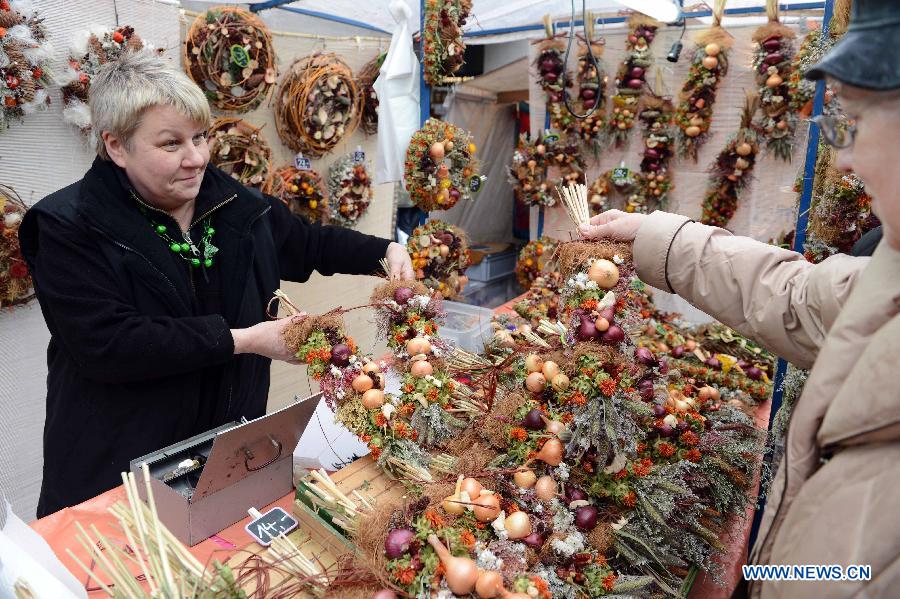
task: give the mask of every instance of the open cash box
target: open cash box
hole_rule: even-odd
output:
[[[248,508],[265,506],[292,491],[292,453],[322,397],[320,393],[254,420],[230,423],[131,461],[130,468],[140,480],[142,463],[147,463],[151,477],[151,486],[160,519],[178,539],[191,547],[246,517]],[[141,498],[146,501],[146,485],[138,485]]]

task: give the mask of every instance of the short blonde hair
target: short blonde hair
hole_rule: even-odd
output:
[[[95,139],[97,155],[106,160],[110,160],[101,133],[107,131],[123,142],[126,149],[130,150],[131,137],[140,125],[144,111],[152,106],[171,105],[181,113],[202,126],[208,126],[211,120],[209,104],[202,90],[170,61],[151,51],[143,50],[126,53],[117,60],[103,65],[92,80],[89,95],[92,129]]]

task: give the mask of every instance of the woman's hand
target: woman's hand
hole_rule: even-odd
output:
[[[393,280],[401,279],[402,280],[413,280],[415,276],[410,257],[405,246],[393,241],[388,247],[385,257],[389,268],[389,278]]]
[[[585,239],[594,239],[605,238],[623,241],[633,241],[638,230],[646,218],[646,214],[628,213],[615,209],[611,209],[591,218],[589,225],[579,225],[579,232]]]
[[[286,347],[283,336],[284,330],[294,322],[307,318],[306,312],[297,315],[270,321],[262,322],[248,328],[231,330],[234,341],[234,351],[235,355],[250,353],[294,364],[301,363],[290,350]]]

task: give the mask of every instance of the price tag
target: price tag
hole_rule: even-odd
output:
[[[613,169],[611,179],[614,185],[618,186],[622,186],[626,185],[630,183],[631,171],[627,167],[621,166]]]
[[[246,531],[260,544],[264,546],[269,546],[273,539],[283,534],[287,534],[298,527],[298,522],[280,507],[276,507],[263,514],[254,508],[247,511],[255,518],[250,523],[245,526]]]
[[[560,137],[558,134],[548,132],[543,139],[544,144],[553,144],[559,141]]]
[[[242,68],[246,68],[249,64],[250,60],[249,54],[243,46],[235,44],[230,47],[230,56],[233,63]]]
[[[482,175],[473,175],[468,182],[471,193],[478,193],[481,189],[484,181],[486,177]]]
[[[298,153],[294,158],[294,165],[298,170],[307,171],[311,170],[311,162],[309,158],[303,156],[302,153]]]
[[[359,164],[363,163],[365,160],[365,153],[362,149],[361,146],[357,146],[356,150],[353,153],[353,161]]]

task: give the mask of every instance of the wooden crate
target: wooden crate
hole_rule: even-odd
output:
[[[398,481],[387,476],[369,455],[357,460],[331,475],[331,479],[342,492],[352,498],[353,490],[358,491],[366,497],[375,498],[376,508],[403,496],[405,492],[403,485]],[[310,535],[311,540],[329,551],[335,557],[355,551],[355,547],[345,535],[343,530],[318,510],[298,499],[294,501],[293,511],[299,522],[301,530]]]

